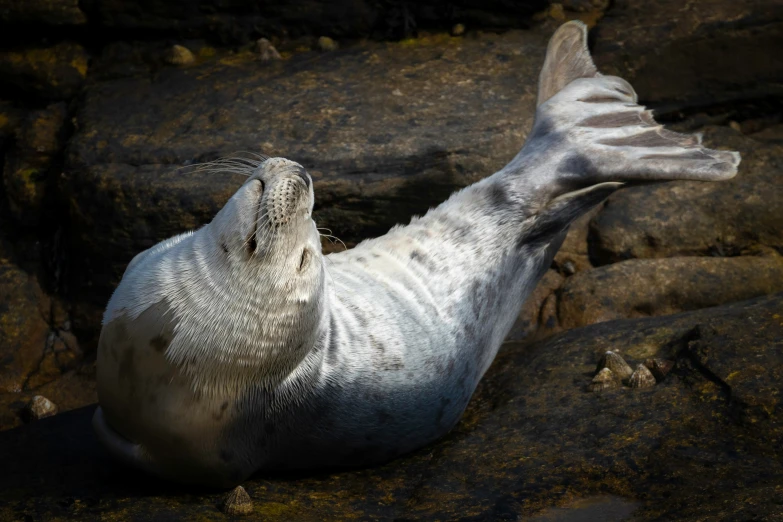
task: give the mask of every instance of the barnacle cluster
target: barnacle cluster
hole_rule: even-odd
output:
[[[635,370],[615,351],[607,351],[601,359],[598,365],[596,374],[588,386],[589,391],[600,391],[619,387],[623,385],[633,388],[649,388],[664,380],[674,365],[674,361],[658,358],[650,358],[645,360],[643,364],[639,364]]]

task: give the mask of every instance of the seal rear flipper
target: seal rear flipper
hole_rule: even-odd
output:
[[[736,174],[741,157],[735,152],[712,150],[702,146],[700,135],[686,135],[666,130],[654,120],[652,112],[637,103],[638,97],[631,85],[620,77],[600,75],[593,63],[587,47],[587,28],[582,22],[572,21],[561,26],[550,41],[545,62],[539,80],[538,108],[530,142],[538,141],[545,146],[529,148],[544,150],[547,155],[561,158],[561,165],[555,174],[563,192],[595,183],[610,181],[692,180],[711,181],[729,179]]]
[[[107,422],[103,413],[102,408],[98,406],[93,417],[92,423],[94,431],[101,442],[115,458],[132,467],[143,470],[151,474],[160,475],[155,467],[151,458],[140,444],[133,443],[115,431]]]

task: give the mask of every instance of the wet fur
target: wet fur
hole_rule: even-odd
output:
[[[459,192],[426,215],[345,252],[323,257],[311,217],[313,190],[297,164],[283,159],[260,160],[249,169],[250,179],[206,228],[169,240],[136,257],[107,307],[99,350],[98,375],[101,408],[93,421],[100,437],[115,454],[143,468],[175,480],[225,486],[235,485],[260,468],[291,468],[370,464],[385,461],[439,438],[454,426],[514,321],[522,304],[549,266],[571,222],[627,182],[678,179],[718,180],[733,177],[739,162],[738,154],[704,149],[699,138],[664,131],[636,101],[636,95],[627,81],[598,74],[587,51],[585,27],[573,22],[562,26],[552,39],[542,77],[535,125],[523,150],[501,171]],[[258,189],[272,191],[282,182],[293,188],[295,202],[281,205],[297,214],[283,232],[274,236],[256,216]],[[256,250],[247,257],[247,238],[255,238]],[[299,255],[305,247],[313,256]]]

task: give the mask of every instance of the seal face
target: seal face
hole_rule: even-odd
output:
[[[673,179],[718,180],[735,176],[739,155],[703,148],[700,137],[667,132],[639,105],[631,85],[619,78],[599,75],[587,51],[585,26],[569,21],[552,37],[539,83],[539,102],[534,127],[523,150],[502,170],[461,191],[428,214],[348,251],[323,257],[318,232],[311,216],[314,198],[312,182],[302,165],[278,157],[247,164],[248,179],[209,224],[198,230],[169,239],[135,257],[106,308],[98,355],[99,406],[93,422],[100,439],[119,458],[158,475],[179,481],[232,487],[259,469],[359,465],[385,461],[435,440],[454,426],[513,323],[521,305],[550,264],[571,222],[627,182]]]

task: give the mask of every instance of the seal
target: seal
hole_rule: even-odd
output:
[[[249,177],[207,226],[162,242],[132,259],[105,312],[97,360],[99,402],[93,421],[98,436],[114,455],[133,465],[171,480],[220,487],[233,487],[258,470],[367,465],[386,461],[438,439],[455,425],[513,323],[522,304],[550,264],[572,221],[625,184],[670,180],[723,180],[735,176],[740,159],[738,153],[706,149],[700,138],[667,131],[655,122],[626,81],[597,72],[587,49],[585,25],[570,21],[553,34],[541,74],[535,123],[524,148],[502,170],[458,192],[424,216],[344,252],[323,256],[312,212],[314,197],[312,179],[300,164],[280,158],[232,163]]]

